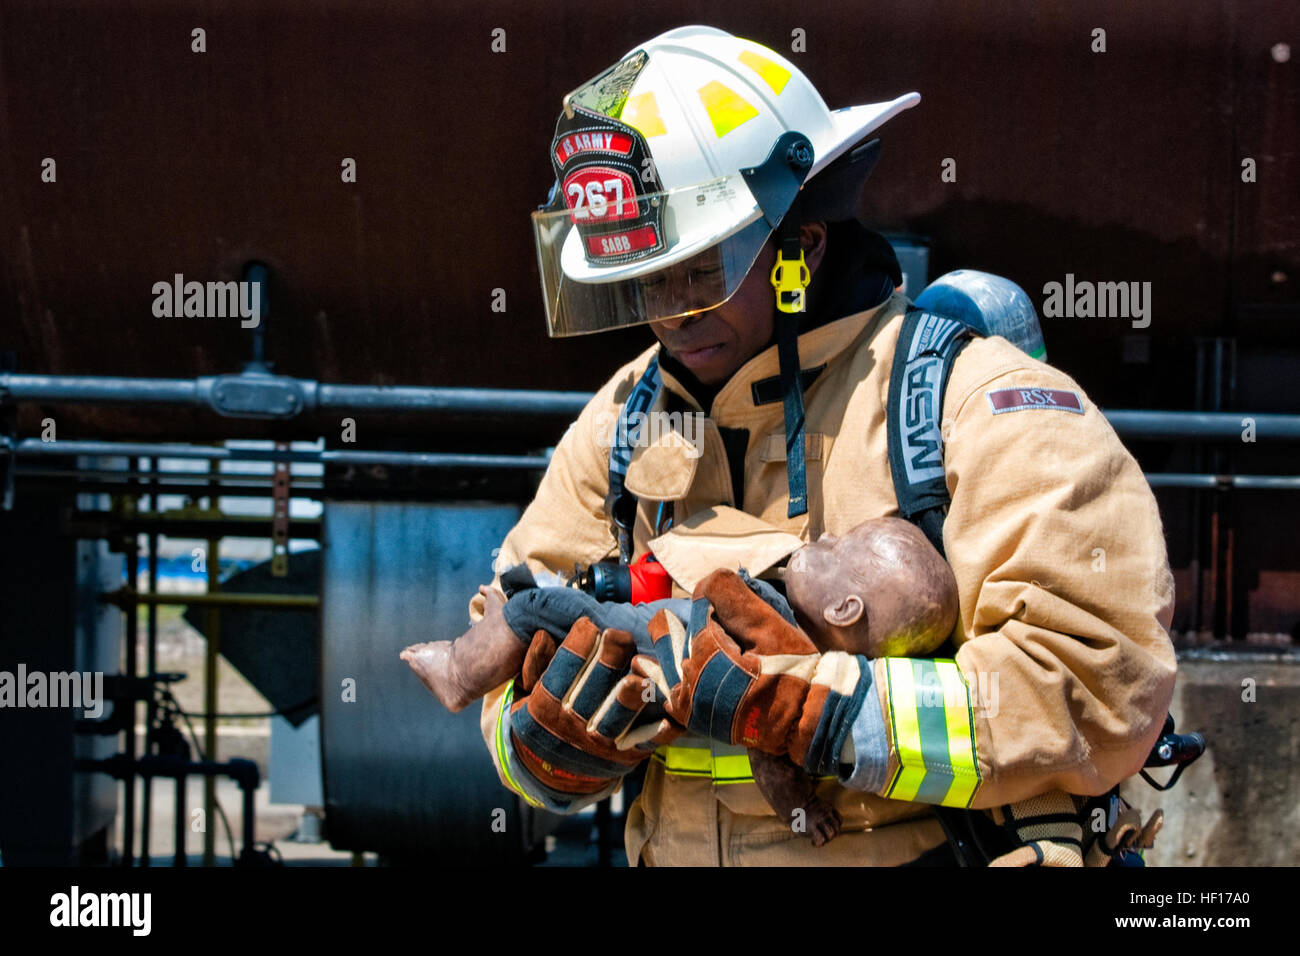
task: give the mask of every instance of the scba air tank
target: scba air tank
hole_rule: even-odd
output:
[[[1031,300],[1019,285],[1003,277],[975,270],[958,270],[948,273],[931,283],[915,300],[916,306],[967,324],[985,336],[998,335],[1006,338],[1033,358],[1046,361],[1046,350],[1036,310]]]

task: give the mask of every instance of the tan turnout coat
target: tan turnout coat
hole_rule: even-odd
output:
[[[1156,501],[1138,466],[1101,413],[1072,379],[995,336],[971,342],[955,361],[943,408],[945,474],[952,501],[944,526],[945,549],[958,583],[961,609],[954,639],[960,675],[986,698],[972,712],[980,782],[971,806],[986,809],[1056,789],[1098,795],[1139,769],[1160,731],[1173,691],[1176,661],[1168,633],[1174,593]],[[881,305],[806,332],[798,340],[802,368],[826,367],[806,391],[808,514],[789,519],[782,402],[755,405],[752,383],[779,374],[775,345],[748,361],[718,393],[696,448],[676,432],[661,432],[658,443],[635,451],[626,481],[641,503],[634,538],[636,555],[652,549],[685,594],[715,567],[745,568],[757,575],[824,531],[840,534],[868,518],[898,514],[887,454],[885,411],[893,353],[907,300],[897,294]],[[849,789],[829,780],[819,786],[845,818],[841,836],[819,849],[771,812],[755,787],[667,773],[661,760],[651,760],[643,791],[630,811],[625,839],[630,863],[899,865],[944,841],[930,806]],[[503,543],[499,569],[525,560],[533,568],[564,572],[618,554],[606,511],[609,441],[619,409],[658,347],[625,365],[602,387],[561,440],[535,498]],[[1012,408],[996,414],[987,393],[1012,387],[1065,390],[1079,396],[1083,414],[1049,407]],[[748,430],[743,502],[736,502],[718,425]],[[873,664],[889,734],[891,777],[899,762],[883,660]],[[659,500],[675,501],[677,527],[653,541],[649,521]],[[501,688],[483,700],[483,730],[493,762]],[[686,395],[680,385],[664,372],[664,387]]]

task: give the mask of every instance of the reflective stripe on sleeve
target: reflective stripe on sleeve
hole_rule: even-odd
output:
[[[498,763],[507,786],[533,807],[542,808],[543,803],[525,792],[515,781],[510,770],[509,751],[505,735],[506,731],[505,716],[513,699],[513,689],[514,681],[512,678],[503,694],[497,715],[495,740]]]
[[[898,768],[883,794],[889,798],[964,808],[969,806],[981,784],[969,691],[955,661],[887,657],[884,666],[889,722]]]

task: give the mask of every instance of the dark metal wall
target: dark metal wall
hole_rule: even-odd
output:
[[[265,259],[276,271],[268,349],[282,372],[349,382],[595,387],[612,363],[648,342],[646,330],[582,342],[545,339],[527,214],[544,196],[551,177],[545,151],[561,95],[641,39],[703,16],[692,3],[553,4],[388,2],[114,3],[2,0],[0,15],[0,347],[16,350],[24,371],[192,376],[233,369],[247,356],[247,334],[227,320],[153,318],[151,286],[178,273],[199,280],[233,278],[247,259]],[[921,90],[923,105],[889,124],[868,212],[873,223],[934,236],[934,270],[964,265],[1007,273],[1032,292],[1072,271],[1080,278],[1153,281],[1150,368],[1170,375],[1114,376],[1127,330],[1123,321],[1048,319],[1045,332],[1054,358],[1111,405],[1190,405],[1192,391],[1180,374],[1192,334],[1255,333],[1280,321],[1246,307],[1295,305],[1299,267],[1296,62],[1275,63],[1272,45],[1297,38],[1300,10],[1282,0],[1244,5],[1222,1],[958,3],[908,0],[801,5],[725,1],[709,5],[709,21],[787,51],[837,107]],[[95,423],[95,431],[162,429],[160,421],[117,413]],[[1239,161],[1249,155],[1258,163],[1258,182],[1242,184]],[[358,182],[340,182],[342,158],[357,159]],[[40,182],[44,157],[57,160],[58,183]],[[206,29],[207,53],[190,52],[194,27]],[[795,28],[806,30],[807,53],[789,53]],[[506,289],[508,312],[491,311],[494,288]],[[957,182],[940,181],[940,163],[957,161]],[[1107,52],[1090,52],[1096,27],[1106,29]],[[490,50],[496,27],[506,29],[506,53]]]
[[[589,389],[651,339],[645,328],[578,341],[545,338],[527,212],[544,198],[551,176],[546,151],[561,95],[643,39],[707,15],[693,2],[432,3],[427,0],[84,3],[64,0],[0,0],[0,350],[12,350],[22,371],[186,377],[235,370],[249,356],[249,335],[230,320],[154,318],[152,285],[179,273],[193,280],[231,279],[253,258],[274,269],[267,348],[279,371],[328,381]],[[1300,38],[1300,6],[1281,0],[1127,0],[1123,2],[882,0],[800,4],[723,0],[708,5],[708,21],[788,52],[836,108],[919,90],[924,102],[884,128],[885,152],[863,213],[878,227],[932,237],[932,274],[967,265],[1012,276],[1041,306],[1043,284],[1064,279],[1151,282],[1152,321],[1144,331],[1121,319],[1044,318],[1049,354],[1104,406],[1292,411],[1300,354],[1300,59],[1278,46]],[[1174,561],[1192,583],[1180,589],[1180,625],[1200,628],[1231,603],[1240,611],[1231,630],[1291,630],[1296,613],[1295,503],[1286,494],[1241,496],[1207,514],[1205,494],[1161,493]],[[124,435],[195,438],[268,433],[268,427],[190,412],[58,409],[59,437]],[[1293,451],[1244,445],[1213,461],[1193,450],[1146,443],[1134,447],[1148,469],[1294,472]],[[1228,339],[1230,357],[1206,372],[1215,337]],[[20,430],[30,436],[47,410],[27,409]],[[357,160],[357,183],[339,181],[343,157]],[[57,160],[57,183],[40,181],[43,158]],[[207,53],[190,52],[194,28],[206,29]],[[304,422],[292,429],[313,436],[338,423]],[[506,52],[492,52],[493,29],[505,29]],[[944,159],[956,160],[956,182],[940,179]],[[806,53],[790,50],[793,30],[805,31]],[[491,311],[496,288],[506,290],[507,312]],[[1254,159],[1256,182],[1242,182],[1242,161]],[[1106,52],[1093,52],[1095,29],[1105,30]]]

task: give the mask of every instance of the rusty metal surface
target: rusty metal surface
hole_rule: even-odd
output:
[[[250,354],[249,335],[223,319],[155,319],[151,286],[178,273],[199,281],[237,278],[243,262],[260,258],[275,270],[267,349],[280,371],[328,381],[587,388],[650,340],[648,331],[553,343],[545,338],[526,212],[544,198],[551,176],[544,152],[562,94],[636,41],[700,16],[690,3],[603,7],[568,2],[532,10],[495,0],[473,4],[261,2],[191,11],[173,3],[108,4],[7,0],[0,4],[0,347],[17,350],[24,371],[185,376],[233,370]],[[1071,270],[1080,277],[1154,282],[1153,364],[1174,362],[1188,336],[1231,327],[1242,302],[1297,300],[1297,63],[1274,63],[1269,47],[1296,35],[1300,14],[1281,0],[1238,8],[1225,0],[1113,4],[888,2],[803,10],[728,1],[710,7],[711,21],[788,51],[793,27],[807,30],[807,53],[791,53],[835,107],[920,89],[924,104],[890,124],[868,211],[874,223],[935,236],[935,273],[960,264],[1010,274],[1031,291]],[[1046,320],[1052,356],[1114,406],[1181,397],[1099,372],[1117,360],[1122,321]],[[149,431],[157,420],[117,412],[94,422],[94,430]],[[1258,159],[1258,183],[1243,185],[1237,171],[1242,154]],[[1107,53],[1090,52],[1090,32],[1106,27]],[[357,183],[340,181],[342,158],[357,159]],[[191,53],[190,30],[206,29],[207,53]],[[58,182],[41,183],[41,160],[56,159]],[[957,160],[957,183],[939,180],[944,157]],[[506,29],[506,53],[490,49],[495,27]],[[505,289],[507,312],[491,311],[496,288]]]
[[[188,377],[236,371],[251,354],[250,336],[230,320],[154,318],[152,285],[178,274],[201,281],[234,279],[250,259],[273,268],[266,348],[278,371],[326,382],[590,389],[652,340],[646,328],[560,342],[546,339],[527,212],[543,200],[552,179],[546,152],[561,96],[642,39],[705,16],[696,3],[612,4],[480,2],[251,0],[241,5],[0,0],[0,350],[15,351],[20,370],[43,373]],[[879,0],[817,5],[722,0],[708,6],[709,22],[789,52],[834,108],[920,90],[923,103],[890,123],[864,212],[876,227],[932,236],[931,274],[966,266],[1011,276],[1041,305],[1043,284],[1064,279],[1152,282],[1152,325],[1136,331],[1123,319],[1043,318],[1050,355],[1104,407],[1195,408],[1195,339],[1236,336],[1235,408],[1296,411],[1292,387],[1300,354],[1300,57],[1274,48],[1300,37],[1300,6],[1283,0],[1127,0],[1123,2]],[[1279,506],[1295,536],[1295,506],[1238,498],[1236,554],[1246,562],[1226,588],[1240,608],[1254,595],[1249,631],[1295,627],[1296,554],[1277,550]],[[249,423],[188,410],[58,409],[59,437],[315,437],[338,422]],[[1221,574],[1188,529],[1207,520],[1191,507],[1165,515],[1176,566]],[[1243,473],[1293,472],[1294,463],[1263,446],[1234,451],[1232,464]],[[1134,445],[1150,470],[1199,470],[1174,447]],[[464,445],[476,425],[418,434],[421,450]],[[357,421],[363,445],[411,425],[381,416]],[[48,408],[25,408],[19,432],[34,436]],[[43,158],[57,160],[57,183],[41,182]],[[193,28],[206,29],[207,52],[190,52]],[[341,182],[340,162],[356,159],[357,182]],[[790,51],[794,29],[805,30],[807,53]],[[1179,622],[1198,625],[1181,590]],[[940,179],[944,158],[956,160],[956,182]],[[505,29],[506,52],[492,52],[493,29]],[[1241,181],[1244,158],[1256,161],[1255,183]],[[1097,27],[1106,29],[1106,53],[1091,51]],[[495,289],[505,290],[506,312],[492,311]],[[529,435],[552,441],[562,424]]]

